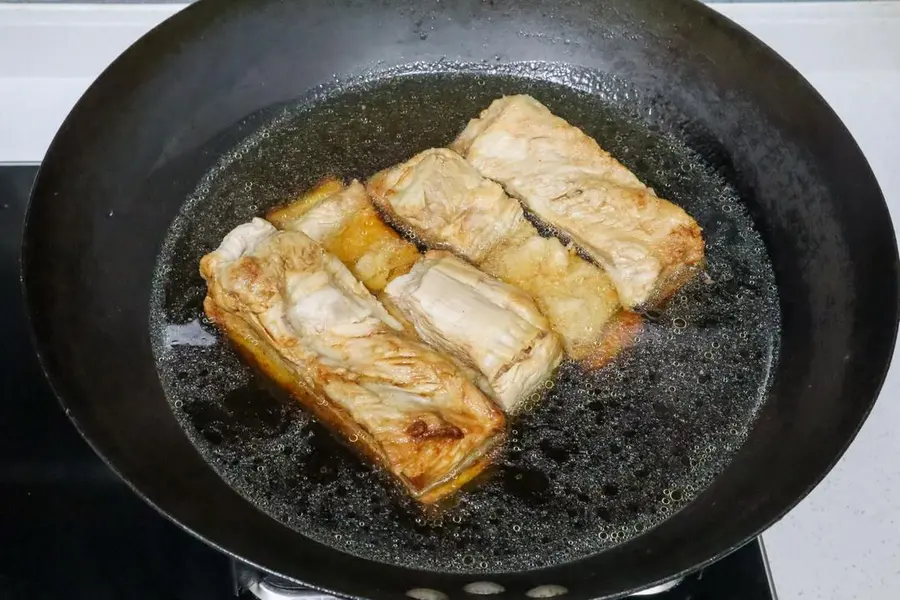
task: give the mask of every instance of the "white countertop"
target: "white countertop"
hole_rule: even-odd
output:
[[[820,600],[900,600],[900,437],[894,438],[894,430],[900,429],[900,368],[896,359],[877,405],[854,444],[822,484],[790,514],[764,534],[776,590],[781,600],[804,598]],[[738,22],[782,54],[815,85],[848,126],[866,154],[885,193],[897,229],[900,206],[900,2],[712,4],[718,10]],[[179,9],[181,5],[38,5],[0,3],[0,162],[39,162],[62,119],[83,91],[110,61],[147,30]]]

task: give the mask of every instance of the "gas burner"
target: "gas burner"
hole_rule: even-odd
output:
[[[726,557],[693,574],[658,585],[629,596],[633,598],[651,598],[655,600],[775,600],[776,596],[772,585],[764,550],[761,540],[755,540]],[[337,600],[333,597],[304,587],[276,576],[265,574],[245,564],[235,562],[235,576],[241,600]],[[504,598],[514,597],[507,593]]]

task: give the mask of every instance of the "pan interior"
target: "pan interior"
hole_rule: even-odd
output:
[[[171,227],[159,258],[150,318],[159,373],[175,414],[200,452],[226,481],[263,511],[306,536],[352,554],[408,567],[459,572],[505,572],[548,566],[581,558],[640,534],[666,518],[701,492],[740,446],[766,394],[778,354],[780,318],[774,276],[766,250],[742,199],[703,154],[684,141],[682,120],[658,99],[648,98],[609,76],[556,65],[441,66],[419,67],[324,88],[288,108],[233,150],[202,180]],[[609,366],[590,375],[574,364],[564,364],[554,385],[534,409],[513,422],[505,453],[483,480],[438,513],[425,514],[293,404],[280,398],[245,367],[201,313],[205,286],[198,273],[198,262],[233,227],[289,199],[327,175],[363,178],[428,147],[445,145],[494,98],[509,93],[529,93],[593,137],[659,193],[684,207],[703,226],[708,252],[708,277],[701,277],[677,294],[663,311],[651,314],[636,344]]]

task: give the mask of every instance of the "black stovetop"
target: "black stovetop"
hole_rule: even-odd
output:
[[[187,534],[146,505],[100,461],[68,421],[44,377],[31,348],[19,286],[19,251],[25,208],[37,166],[0,166],[0,373],[0,386],[5,391],[0,399],[0,600],[82,599],[177,600],[224,600],[238,596],[234,561]],[[688,579],[672,591],[652,597],[661,600],[773,600],[761,546],[755,542]]]

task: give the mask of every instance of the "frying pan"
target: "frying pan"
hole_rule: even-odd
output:
[[[847,130],[810,85],[764,44],[699,3],[688,0],[607,0],[414,2],[405,0],[354,0],[287,2],[276,0],[199,1],[153,30],[117,59],[78,102],[51,145],[34,186],[24,237],[23,281],[37,348],[45,369],[68,414],[91,445],[132,488],[165,515],[210,544],[249,563],[320,590],[357,598],[398,598],[415,587],[435,590],[451,598],[467,597],[464,586],[478,579],[501,584],[504,597],[520,597],[537,585],[565,587],[565,599],[617,597],[695,570],[741,546],[784,514],[819,482],[850,443],[876,399],[891,357],[898,323],[898,256],[890,219],[874,176]],[[768,248],[778,286],[781,321],[779,358],[768,396],[742,446],[707,489],[683,509],[643,535],[581,559],[541,568],[477,575],[407,567],[348,554],[316,542],[259,511],[221,479],[189,441],[166,400],[154,358],[148,318],[155,261],[169,226],[200,180],[221,155],[288,104],[355,77],[375,78],[401,65],[438,73],[452,64],[521,64],[529,61],[568,65],[626,82],[657,111],[657,125],[679,136],[738,190]],[[441,108],[424,107],[439,124]]]

